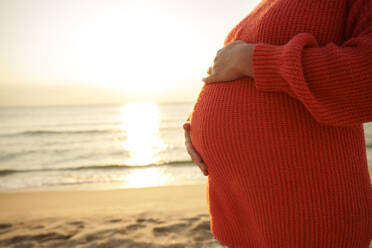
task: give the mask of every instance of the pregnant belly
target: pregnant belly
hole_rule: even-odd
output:
[[[215,167],[227,164],[243,167],[249,164],[269,164],[273,154],[277,155],[278,149],[298,145],[298,127],[305,128],[310,125],[317,125],[307,111],[300,102],[283,93],[264,93],[256,90],[253,79],[244,78],[233,82],[208,84],[202,88],[193,110],[191,118],[191,138],[193,145],[206,163],[210,174],[213,174]]]
[[[208,169],[208,200],[212,223],[212,229],[216,235],[225,231],[223,226],[234,226],[240,224],[253,229],[246,233],[252,233],[256,237],[255,231],[262,230],[263,234],[272,223],[292,223],[286,220],[300,219],[302,223],[308,223],[308,217],[313,218],[315,223],[326,226],[330,223],[336,223],[338,219],[346,218],[345,223],[351,223],[356,227],[363,226],[364,230],[368,230],[368,221],[359,222],[368,219],[369,197],[370,180],[368,176],[365,151],[363,128],[359,126],[351,127],[332,127],[317,123],[303,105],[297,100],[282,93],[264,93],[256,90],[251,79],[244,79],[233,82],[209,84],[202,88],[191,116],[191,141],[201,155]],[[312,199],[320,199],[317,204],[313,206]],[[295,224],[289,230],[297,230]],[[314,227],[310,222],[309,229]],[[358,196],[355,192],[361,192]]]

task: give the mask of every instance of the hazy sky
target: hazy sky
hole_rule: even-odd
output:
[[[219,0],[213,1],[201,0],[18,0],[0,0],[0,105],[42,105],[108,103],[122,103],[135,100],[176,101],[189,101],[194,100],[202,84],[201,80],[214,57],[217,50],[221,48],[228,32],[258,4],[259,0]]]

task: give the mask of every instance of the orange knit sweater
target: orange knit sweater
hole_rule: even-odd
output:
[[[248,77],[230,82],[209,84],[203,86],[191,116],[191,141],[205,162],[209,170],[207,196],[211,220],[211,231],[220,242],[234,247],[265,248],[367,248],[372,236],[372,190],[368,172],[363,126],[364,122],[372,121],[372,0],[264,0],[234,28],[226,38],[225,45],[235,39],[257,44],[253,52],[253,63],[254,79]]]

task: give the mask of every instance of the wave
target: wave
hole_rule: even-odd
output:
[[[66,130],[62,131],[44,130],[33,130],[31,131],[26,131],[14,133],[6,133],[0,134],[1,137],[5,137],[24,136],[28,136],[47,135],[56,135],[75,134],[95,134],[112,133],[116,131],[112,130],[72,130],[70,131]],[[119,130],[116,132],[120,132]]]
[[[119,164],[115,165],[116,164],[108,165],[91,165],[78,167],[56,168],[41,169],[27,170],[16,170],[8,169],[0,170],[0,177],[18,173],[32,173],[39,172],[66,171],[72,171],[95,170],[101,170],[124,169],[140,169],[153,167],[166,166],[174,166],[174,167],[182,165],[193,166],[193,164],[191,160],[185,160],[183,161],[173,161],[160,164],[140,165],[123,165]]]
[[[125,131],[120,129],[93,129],[91,130],[65,130],[61,131],[49,130],[32,130],[19,132],[11,133],[0,133],[0,137],[8,137],[27,136],[50,135],[56,135],[77,134],[100,134],[115,133],[119,134],[120,133],[125,133]],[[182,127],[175,126],[177,127],[161,127],[160,126],[159,131],[163,132],[166,131],[168,132],[173,131],[177,131],[182,130]]]

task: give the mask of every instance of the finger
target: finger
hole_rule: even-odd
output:
[[[204,175],[208,175],[208,171],[206,166],[204,162],[201,157],[191,145],[189,146],[187,146],[187,150],[192,160],[200,169]]]
[[[205,83],[210,83],[210,77],[211,76],[202,78],[202,81]]]
[[[183,128],[185,131],[187,131],[185,130],[190,131],[190,126],[191,128],[190,122],[187,122],[183,124]]]
[[[191,143],[191,142],[188,141],[185,143],[187,151],[191,157],[194,162],[198,163],[203,162],[201,157],[196,151],[193,147]]]
[[[209,174],[207,169],[205,165],[203,164],[205,163],[199,163],[201,164],[197,164],[200,170],[203,174],[204,176],[208,176],[208,174]]]
[[[201,162],[197,164],[199,168],[205,177],[206,176],[209,174],[208,171],[208,170],[204,162]]]
[[[209,67],[207,71],[207,74],[210,75],[212,74],[212,67]]]
[[[192,160],[200,169],[204,175],[208,175],[208,171],[206,166],[200,155],[197,152],[192,146],[193,145],[187,145],[187,151],[190,156]]]
[[[191,143],[190,132],[190,126],[185,124],[184,125],[184,129],[185,129],[184,133],[185,139],[185,143],[189,142],[190,143]]]
[[[202,159],[201,158],[197,152],[191,147],[193,146],[187,146],[187,150],[189,154],[192,159],[192,161],[196,163],[196,164],[203,163]]]
[[[192,144],[190,136],[190,132],[187,130],[185,130],[185,143],[187,150],[187,151],[191,158],[194,163],[197,164],[200,169],[205,176],[208,175],[207,167],[206,166],[198,152],[195,150]]]
[[[210,83],[222,81],[220,77],[221,76],[215,75],[217,74],[213,74],[209,76],[202,79],[202,81],[206,83]]]

